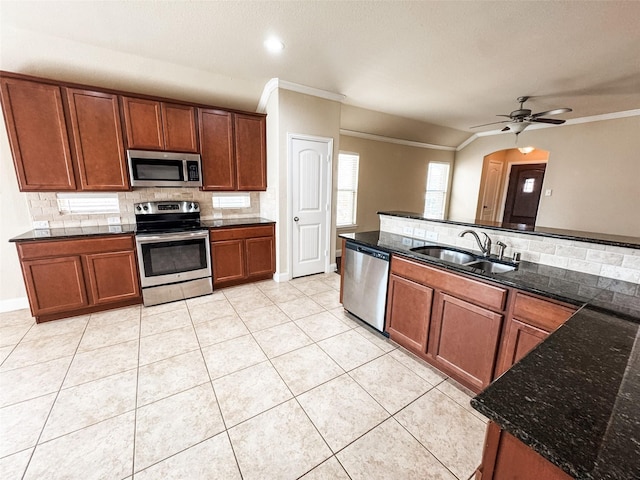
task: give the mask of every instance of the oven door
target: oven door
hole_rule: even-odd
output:
[[[211,277],[211,266],[209,236],[209,231],[204,231],[171,233],[163,234],[144,234],[136,235],[136,241],[141,281],[142,288]]]

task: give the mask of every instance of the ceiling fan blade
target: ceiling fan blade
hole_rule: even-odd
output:
[[[505,120],[505,121],[494,122],[480,125],[469,127],[470,128],[477,128],[491,125],[505,123],[509,122],[509,120]]]
[[[565,120],[556,119],[542,118],[533,118],[529,121],[534,122],[543,123],[559,125],[564,123],[567,121]]]
[[[536,113],[531,115],[532,118],[543,117],[541,116],[550,115],[554,115],[571,112],[573,110],[570,108],[565,108],[560,108],[542,112]]]
[[[510,129],[510,127],[509,126],[505,126],[501,131],[509,131]]]
[[[511,118],[511,115],[499,114],[497,115],[495,116],[497,116],[509,118]]]

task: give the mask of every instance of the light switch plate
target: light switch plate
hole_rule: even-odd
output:
[[[552,189],[546,189],[545,192],[545,196],[552,196]]]
[[[215,212],[214,210],[213,217],[215,219],[221,219],[222,217],[222,213],[220,212]]]
[[[427,240],[433,241],[437,241],[438,237],[438,233],[436,232],[431,231],[427,231],[424,238]]]
[[[404,227],[403,230],[403,235],[409,236],[413,236],[414,229],[411,227]]]
[[[419,238],[425,238],[426,232],[426,230],[424,229],[418,228],[414,228],[414,237]]]
[[[32,224],[34,229],[48,229],[49,227],[49,222],[47,221],[33,221]]]

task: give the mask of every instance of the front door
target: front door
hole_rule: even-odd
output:
[[[328,271],[329,265],[330,199],[329,192],[331,165],[332,139],[318,139],[301,136],[290,136],[290,156],[292,163],[292,278]]]
[[[509,223],[524,224],[532,226],[536,224],[535,223],[541,193],[546,164],[527,164],[523,165],[513,165],[511,169],[503,219],[503,223]]]

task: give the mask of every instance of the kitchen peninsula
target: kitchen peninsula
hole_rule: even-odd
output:
[[[482,462],[476,478],[512,478],[516,473],[526,479],[597,479],[627,479],[640,477],[640,351],[638,342],[640,323],[640,286],[636,283],[556,267],[525,260],[514,271],[498,274],[484,272],[469,266],[450,263],[412,251],[416,246],[443,245],[431,240],[421,239],[387,231],[376,231],[341,235],[344,239],[392,253],[392,258],[405,259],[467,278],[511,289],[509,296],[530,294],[575,306],[578,310],[561,326],[502,375],[496,362],[495,380],[471,402],[474,408],[490,419]],[[638,239],[601,239],[592,241],[612,251],[637,253],[640,246]],[[392,213],[381,215],[381,227],[402,228],[395,220],[408,218]],[[506,321],[502,323],[503,339],[495,361],[504,354]],[[493,231],[492,235],[510,234],[506,231]],[[424,228],[425,224],[414,224],[413,228]],[[516,242],[518,250],[525,244]],[[511,306],[504,310],[509,315]]]

